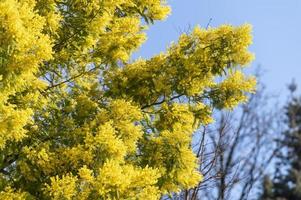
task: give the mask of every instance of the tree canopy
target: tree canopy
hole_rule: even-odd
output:
[[[212,109],[233,109],[236,105],[247,101],[247,94],[255,91],[255,78],[246,76],[241,70],[253,60],[253,55],[247,50],[252,40],[250,35],[251,29],[249,25],[234,27],[230,25],[205,29],[197,26],[191,33],[182,34],[177,42],[172,42],[165,52],[148,59],[131,60],[132,53],[137,50],[146,39],[145,29],[158,20],[164,20],[170,13],[170,8],[164,0],[1,0],[0,6],[0,199],[159,199],[161,196],[193,187],[203,178],[197,169],[197,160],[191,148],[191,136],[200,126],[213,122]]]
[[[277,158],[275,166],[275,170],[272,176],[266,176],[263,181],[261,195],[261,200],[268,200],[273,199],[290,200],[301,199],[301,162],[300,158],[301,146],[300,140],[301,141],[301,98],[293,95],[294,90],[296,90],[296,86],[294,83],[289,85],[289,88],[292,93],[292,95],[284,109],[285,118],[284,120],[285,126],[286,124],[285,130],[282,135],[278,140],[278,148],[282,150],[277,153]]]

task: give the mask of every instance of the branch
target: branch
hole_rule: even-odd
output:
[[[80,77],[93,71],[97,69],[99,67],[95,67],[87,71],[85,71],[74,76],[69,78],[69,79],[66,80],[51,86],[47,87],[44,91],[45,92],[49,90],[64,84],[73,80]]]
[[[158,102],[153,103],[148,105],[142,106],[141,109],[143,109],[148,108],[153,106],[162,104],[162,103],[166,102],[166,98],[162,98],[164,99]],[[179,98],[184,95],[182,94],[175,96],[169,99],[171,101],[177,98]]]

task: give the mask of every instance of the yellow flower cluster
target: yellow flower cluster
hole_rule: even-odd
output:
[[[212,122],[212,109],[233,108],[239,103],[247,101],[247,93],[255,92],[255,78],[243,76],[242,68],[252,60],[253,56],[247,49],[251,42],[250,29],[248,25],[237,27],[227,25],[216,28],[203,29],[198,27],[189,34],[184,34],[164,52],[147,60],[141,59],[129,62],[131,55],[146,39],[145,29],[156,20],[162,20],[171,12],[165,0],[61,0],[0,0],[0,148],[1,152],[0,167],[0,199],[68,199],[72,200],[99,199],[135,199],[152,200],[159,199],[164,195],[195,187],[203,178],[197,168],[197,159],[191,147],[192,134],[201,126]]]
[[[168,192],[177,191],[190,188],[196,185],[202,178],[202,177],[196,169],[197,165],[197,162],[194,154],[190,148],[191,136],[194,130],[194,126],[195,120],[194,115],[188,105],[174,104],[171,105],[163,104],[161,113],[159,118],[156,122],[156,126],[160,132],[158,136],[152,136],[149,138],[144,140],[144,147],[143,151],[145,154],[142,161],[148,164],[148,165],[159,169],[162,175],[159,179],[161,183],[160,188],[164,193]]]
[[[256,79],[253,77],[246,77],[243,73],[239,71],[235,71],[235,72],[229,75],[229,77],[220,83],[216,85],[211,93],[214,102],[218,108],[228,108],[232,109],[240,103],[242,102],[246,102],[247,100],[247,96],[245,95],[245,91],[252,93],[256,92],[255,91],[256,83]]]
[[[47,185],[47,186],[45,189],[50,196],[53,200],[58,200],[62,199],[71,200],[76,194],[76,184],[77,178],[71,175],[72,174],[66,174],[68,175],[63,175],[60,179],[58,176],[50,178],[51,182],[51,186]]]
[[[49,60],[52,56],[51,43],[50,39],[47,35],[43,34],[43,30],[45,19],[34,12],[35,1],[27,1],[5,0],[0,2],[0,90],[0,148],[3,149],[7,141],[19,141],[26,136],[26,132],[23,128],[30,120],[32,113],[31,107],[38,100],[39,96],[37,90],[43,88],[42,82],[38,80],[35,74],[43,60]]]
[[[28,194],[17,191],[14,191],[11,187],[7,187],[4,189],[5,190],[0,192],[0,199],[3,200],[22,200],[26,199],[27,195]]]
[[[93,172],[93,171],[84,166],[78,170],[78,177],[72,176],[71,174],[63,175],[60,179],[58,176],[50,178],[50,184],[46,186],[45,191],[53,199],[77,199],[75,200],[88,199],[92,196],[102,199],[132,199],[132,198],[144,200],[145,199],[155,199],[159,198],[159,191],[156,185],[159,174],[157,170],[146,167],[147,168],[136,168],[131,165],[124,165],[115,160],[107,160],[104,164],[98,171],[96,177]]]
[[[208,30],[197,28],[189,35],[185,34],[180,37],[178,43],[172,44],[167,53],[156,56],[147,61],[141,60],[127,65],[123,68],[119,68],[108,73],[106,81],[110,88],[109,94],[113,96],[127,96],[134,99],[142,105],[154,103],[159,98],[163,96],[170,96],[173,92],[188,96],[196,96],[201,95],[205,92],[215,87],[217,83],[215,78],[227,75],[232,71],[240,70],[234,66],[245,66],[253,59],[253,55],[249,52],[247,48],[251,43],[250,26],[246,25],[239,27],[233,27],[229,25],[214,29],[212,28]],[[247,92],[249,87],[241,90]]]
[[[158,194],[159,191],[155,185],[159,176],[158,171],[150,168],[139,169],[134,167],[130,165],[121,165],[117,162],[112,160],[108,160],[99,171],[99,175],[96,179],[96,183],[98,186],[98,191],[101,197],[105,199],[123,199],[136,198],[142,200],[144,196],[149,196],[148,199],[156,199],[159,197]],[[147,193],[150,189],[154,193]],[[139,191],[139,196],[137,196],[137,191]]]

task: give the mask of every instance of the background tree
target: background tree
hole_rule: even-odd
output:
[[[272,183],[267,186],[265,183],[263,186],[263,190],[262,199],[279,199],[290,200],[301,199],[301,125],[301,99],[295,96],[294,91],[296,90],[296,86],[294,82],[288,86],[291,92],[291,96],[289,101],[285,107],[284,110],[286,118],[285,119],[286,129],[283,133],[281,138],[278,140],[279,146],[281,149],[277,155],[277,159],[276,168],[275,172],[269,180]],[[270,191],[268,196],[265,191]]]
[[[147,60],[141,59],[130,62],[131,54],[142,44],[146,37],[144,31],[148,25],[167,16],[170,9],[163,0],[29,0],[1,0],[0,5],[0,80],[0,199],[153,199],[157,199],[163,195],[194,187],[203,179],[197,168],[197,159],[190,145],[193,133],[199,127],[212,121],[212,109],[233,108],[247,100],[247,93],[254,92],[256,78],[244,76],[241,68],[247,65],[254,57],[247,49],[251,43],[250,26],[246,25],[238,27],[226,26],[207,30],[197,27],[189,34],[184,34],[164,52]]]
[[[194,137],[193,147],[199,160],[199,171],[203,174],[204,178],[197,187],[184,191],[178,195],[174,195],[172,199],[203,199],[214,200],[237,199],[243,200],[257,197],[257,189],[274,158],[278,150],[275,141],[281,131],[279,127],[281,120],[276,104],[271,111],[271,102],[274,101],[275,97],[267,94],[262,83],[258,86],[256,94],[250,96],[249,102],[236,108],[233,112],[216,110],[214,115],[216,120],[215,123],[202,127]]]

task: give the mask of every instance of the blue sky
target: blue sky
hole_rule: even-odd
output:
[[[176,41],[181,31],[189,30],[189,28],[198,25],[205,27],[211,19],[210,26],[215,27],[225,23],[229,24],[238,25],[249,23],[253,25],[253,44],[249,49],[256,54],[256,59],[251,66],[254,68],[259,64],[265,73],[263,81],[267,86],[269,92],[281,94],[281,98],[287,95],[286,85],[291,82],[294,77],[299,86],[299,93],[301,86],[301,58],[301,0],[170,0],[168,1],[172,8],[172,13],[164,22],[158,22],[148,30],[148,40],[134,56],[149,57],[165,50],[171,41]]]

